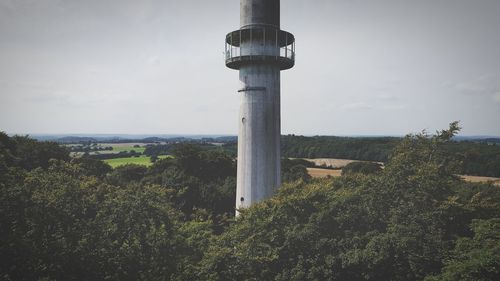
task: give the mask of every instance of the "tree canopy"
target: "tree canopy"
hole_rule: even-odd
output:
[[[182,146],[173,158],[161,159],[148,168],[131,165],[112,170],[98,161],[70,161],[66,151],[51,144],[0,134],[0,275],[2,280],[344,280],[500,280],[500,189],[492,184],[466,183],[455,175],[461,161],[445,150],[459,125],[453,122],[450,128],[433,135],[422,133],[405,137],[392,152],[384,170],[373,173],[348,173],[338,178],[312,179],[303,174],[306,166],[300,161],[285,161],[283,166],[288,176],[276,196],[243,210],[238,218],[234,220],[235,160],[221,151],[208,151],[191,146]],[[27,156],[26,151],[36,152]],[[31,157],[30,164],[24,157]]]

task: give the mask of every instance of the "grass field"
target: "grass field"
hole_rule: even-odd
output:
[[[326,169],[316,168],[307,168],[307,170],[310,176],[311,176],[314,178],[322,178],[330,176],[334,177],[341,176],[341,170]]]
[[[113,168],[115,168],[122,165],[131,164],[150,166],[153,164],[150,160],[150,157],[146,156],[142,156],[138,157],[119,158],[103,160]],[[165,155],[163,156],[159,156],[160,159],[164,159],[168,157],[170,157]]]
[[[144,144],[136,143],[103,143],[98,145],[105,147],[113,147],[113,151],[99,151],[100,154],[114,154],[125,151],[129,151],[134,150],[135,152],[142,153],[144,152],[145,148]],[[138,145],[141,147],[134,147],[134,145]]]

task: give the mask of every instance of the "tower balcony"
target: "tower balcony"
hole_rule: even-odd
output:
[[[250,27],[231,32],[226,35],[225,46],[225,51],[224,53],[226,66],[232,69],[239,69],[243,65],[263,63],[266,64],[274,64],[279,66],[282,71],[293,67],[295,63],[295,38],[291,33],[272,27]]]

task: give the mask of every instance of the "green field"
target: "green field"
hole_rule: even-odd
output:
[[[114,154],[122,152],[127,152],[133,150],[138,153],[142,153],[144,152],[146,147],[145,146],[137,147],[132,146],[134,145],[115,144],[101,144],[100,146],[106,147],[110,146],[114,148],[113,149],[112,151],[99,151],[100,154]]]
[[[113,168],[115,168],[122,165],[131,164],[149,166],[153,164],[150,160],[150,157],[146,156],[142,156],[138,157],[135,157],[119,158],[103,160]],[[161,159],[164,159],[170,156],[163,155],[158,157]]]

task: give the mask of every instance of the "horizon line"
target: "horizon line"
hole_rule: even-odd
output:
[[[146,138],[151,137],[187,137],[191,136],[204,137],[237,137],[237,134],[207,134],[203,133],[199,134],[191,133],[161,133],[157,134],[145,133],[32,133],[12,133],[4,132],[10,136],[16,136],[49,137],[93,137],[91,136],[100,137],[122,137],[126,136]],[[410,134],[414,134],[415,133],[401,134],[307,134],[288,133],[280,135],[284,136],[293,135],[298,136],[313,137],[317,136],[348,137],[403,137]],[[463,135],[459,134],[454,137],[481,138],[500,138],[500,135],[475,134]]]

